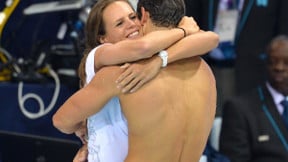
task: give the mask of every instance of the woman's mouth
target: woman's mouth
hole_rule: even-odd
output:
[[[139,33],[139,31],[134,31],[136,32],[131,32],[133,33],[129,34],[127,38],[133,38],[138,37]]]

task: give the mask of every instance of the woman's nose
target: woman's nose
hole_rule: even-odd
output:
[[[128,22],[128,27],[132,27],[136,26],[136,22],[133,20],[129,19]]]

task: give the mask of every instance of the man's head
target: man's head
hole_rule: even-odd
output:
[[[150,17],[151,20],[154,25],[158,27],[176,27],[180,21],[183,16],[185,16],[185,4],[183,0],[138,0],[137,9],[137,14],[141,20],[143,12],[141,12],[142,8],[149,13]]]
[[[267,65],[268,79],[271,84],[276,90],[285,95],[288,95],[288,36],[284,35],[280,35],[273,39],[268,46],[267,51],[268,58],[267,59]]]

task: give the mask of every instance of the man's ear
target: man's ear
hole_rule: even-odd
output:
[[[145,9],[144,7],[141,7],[141,16],[142,14],[141,20],[140,20],[142,25],[146,23],[148,18],[149,18],[149,14]]]

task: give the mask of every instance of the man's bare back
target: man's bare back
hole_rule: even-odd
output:
[[[216,105],[216,90],[214,77],[208,65],[199,57],[182,60],[170,65],[162,70],[157,77],[147,84],[140,90],[135,93],[124,95],[120,95],[121,106],[128,121],[129,137],[129,149],[127,158],[125,162],[189,162],[198,161],[204,149],[211,128],[215,113]]]

